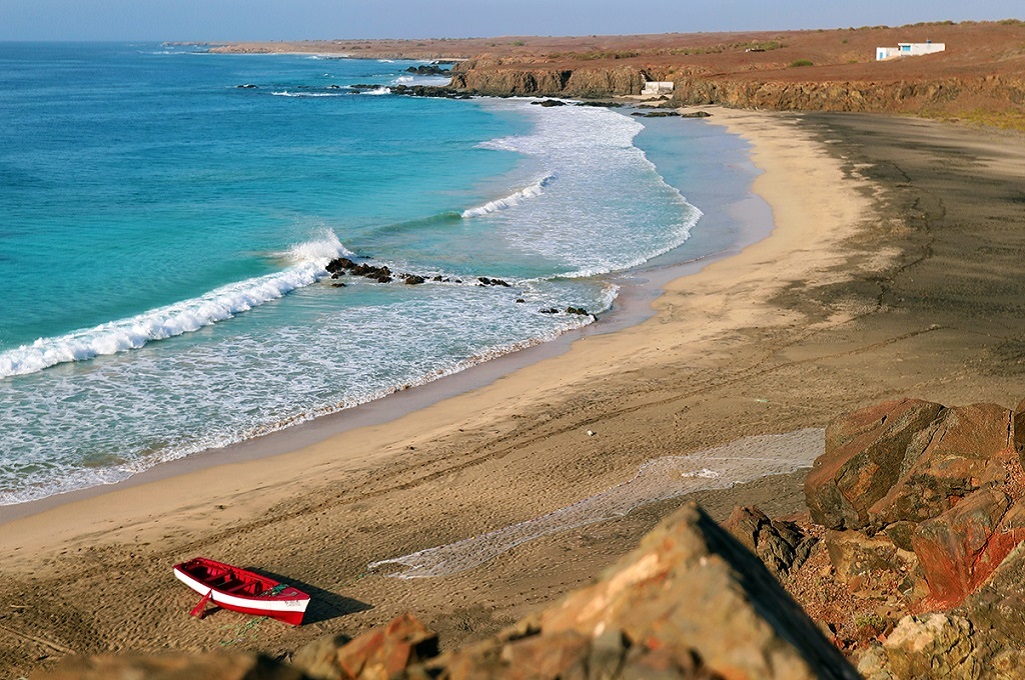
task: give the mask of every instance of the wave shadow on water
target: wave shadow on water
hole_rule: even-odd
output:
[[[375,570],[385,565],[402,565],[405,569],[384,575],[405,579],[445,576],[471,569],[514,547],[543,536],[623,516],[640,506],[704,490],[724,489],[762,477],[789,473],[811,465],[816,458],[824,453],[824,429],[810,428],[784,434],[746,437],[726,445],[686,455],[657,458],[644,463],[632,479],[600,493],[541,516],[468,539],[369,564],[367,569]]]

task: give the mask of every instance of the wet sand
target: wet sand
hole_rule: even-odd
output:
[[[823,426],[838,413],[883,399],[909,395],[952,404],[991,401],[1011,406],[1025,393],[1025,278],[1021,266],[1025,240],[1025,140],[917,120],[851,115],[793,115],[713,110],[713,119],[751,140],[753,162],[764,170],[754,188],[772,206],[776,227],[770,237],[695,274],[668,283],[649,320],[639,325],[578,340],[566,351],[389,422],[370,424],[279,455],[198,469],[69,503],[2,525],[0,544],[0,674],[14,676],[50,664],[68,650],[90,653],[238,648],[286,654],[325,632],[355,635],[408,610],[442,633],[444,646],[482,637],[586,582],[625,551],[679,500],[649,504],[617,519],[552,534],[518,546],[475,568],[439,578],[401,580],[366,571],[369,563],[464,539],[545,514],[626,481],[649,459],[695,452],[749,436]],[[187,615],[197,599],[171,577],[170,565],[193,555],[205,555],[279,575],[314,595],[306,625],[297,629],[221,611],[199,621]],[[720,518],[736,504],[757,504],[777,515],[800,510],[802,472],[697,495]]]

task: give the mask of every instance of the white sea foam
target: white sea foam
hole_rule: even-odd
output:
[[[83,372],[55,371],[46,376],[48,389],[37,390],[39,375],[27,380],[0,381],[0,400],[5,427],[0,429],[0,505],[29,501],[65,491],[119,481],[161,462],[182,458],[199,451],[221,447],[380,398],[395,391],[427,383],[515,351],[550,340],[564,332],[594,322],[590,316],[537,314],[538,305],[551,300],[524,287],[480,287],[471,282],[409,286],[383,286],[353,277],[344,292],[323,288],[312,297],[331,301],[309,322],[282,324],[267,334],[243,326],[239,333],[225,332],[214,342],[183,343],[175,352],[141,352],[100,363]],[[344,301],[363,285],[385,296],[378,304],[346,308]],[[102,404],[104,418],[83,417],[83,405]],[[304,257],[305,247],[278,254],[283,257]],[[444,338],[444,343],[410,342],[410,338]],[[41,438],[40,432],[75,433],[62,437]],[[589,307],[599,314],[604,308],[589,302]],[[242,382],[224,376],[245,376]],[[528,304],[514,302],[523,296]]]
[[[324,267],[331,258],[344,254],[351,255],[332,233],[317,241],[296,245],[285,254],[293,264],[283,271],[223,286],[198,297],[151,310],[132,317],[50,338],[40,338],[33,343],[0,353],[0,378],[37,372],[60,363],[88,360],[100,355],[112,354],[142,347],[149,342],[185,334],[227,319],[317,281],[327,274]]]
[[[556,179],[556,173],[548,173],[528,186],[505,197],[491,201],[481,206],[465,210],[460,214],[464,218],[478,217],[517,205],[524,199],[535,197],[542,194],[546,186]]]
[[[406,579],[445,576],[475,567],[514,547],[543,536],[626,515],[636,507],[702,490],[721,489],[770,475],[784,474],[808,467],[824,450],[824,429],[805,429],[785,434],[747,437],[726,445],[688,455],[658,458],[643,464],[632,479],[593,496],[545,515],[454,543],[427,549],[412,554],[370,563],[367,569],[375,569],[387,565],[401,565],[407,569],[386,575]]]
[[[344,96],[349,93],[339,92],[325,93],[315,92],[291,92],[286,90],[270,93],[274,96],[277,96],[299,98],[334,97]]]
[[[484,210],[478,208],[463,214],[495,221],[495,231],[505,231],[508,242],[519,250],[568,265],[563,277],[576,278],[604,274],[636,267],[683,244],[690,236],[691,229],[703,213],[688,202],[677,189],[667,184],[641,149],[634,146],[633,139],[644,127],[635,119],[610,110],[591,107],[539,107],[520,100],[484,101],[482,105],[498,108],[519,107],[536,122],[530,134],[493,139],[477,145],[482,148],[514,152],[531,158],[537,165],[558,176],[559,191],[544,192],[528,191],[533,200],[523,202],[517,194],[500,206],[516,210]]]

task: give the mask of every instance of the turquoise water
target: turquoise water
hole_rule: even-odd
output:
[[[120,480],[158,463],[245,439],[423,383],[593,322],[593,318],[560,311],[572,305],[599,315],[614,305],[614,275],[666,257],[692,257],[686,247],[701,214],[677,189],[687,174],[687,134],[673,137],[679,151],[656,167],[636,143],[644,126],[636,119],[610,110],[580,107],[541,108],[522,100],[455,101],[394,96],[386,88],[399,82],[438,83],[404,73],[410,62],[335,59],[301,55],[231,56],[144,44],[0,44],[0,277],[5,283],[0,309],[0,505]],[[324,270],[328,260],[341,255],[430,279],[419,286],[348,278],[337,288]],[[478,277],[501,278],[509,287],[479,285]],[[716,181],[705,172],[694,184],[710,191]],[[708,127],[690,140],[700,149]],[[671,169],[675,187],[659,173]]]

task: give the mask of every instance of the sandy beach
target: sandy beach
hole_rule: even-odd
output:
[[[650,319],[636,326],[582,338],[560,352],[392,420],[374,414],[370,423],[322,439],[316,428],[282,435],[222,465],[193,464],[9,520],[0,531],[0,675],[17,677],[68,654],[237,648],[285,655],[324,633],[358,634],[407,610],[441,633],[444,645],[481,638],[580,585],[626,551],[682,498],[646,504],[623,517],[555,533],[515,546],[477,567],[430,579],[391,579],[369,564],[484,534],[544,515],[628,481],[647,460],[698,452],[748,437],[822,427],[847,409],[904,394],[951,404],[991,401],[1012,406],[1024,395],[1025,323],[1020,255],[1025,249],[1025,142],[1019,137],[909,119],[837,114],[796,115],[713,109],[710,121],[750,141],[753,161],[762,171],[753,189],[772,206],[775,228],[767,239],[666,285]],[[198,621],[187,615],[197,599],[173,579],[170,565],[199,554],[277,574],[314,596],[305,625],[296,629],[223,611]],[[719,518],[737,504],[757,504],[772,515],[802,511],[802,471],[692,495]]]

